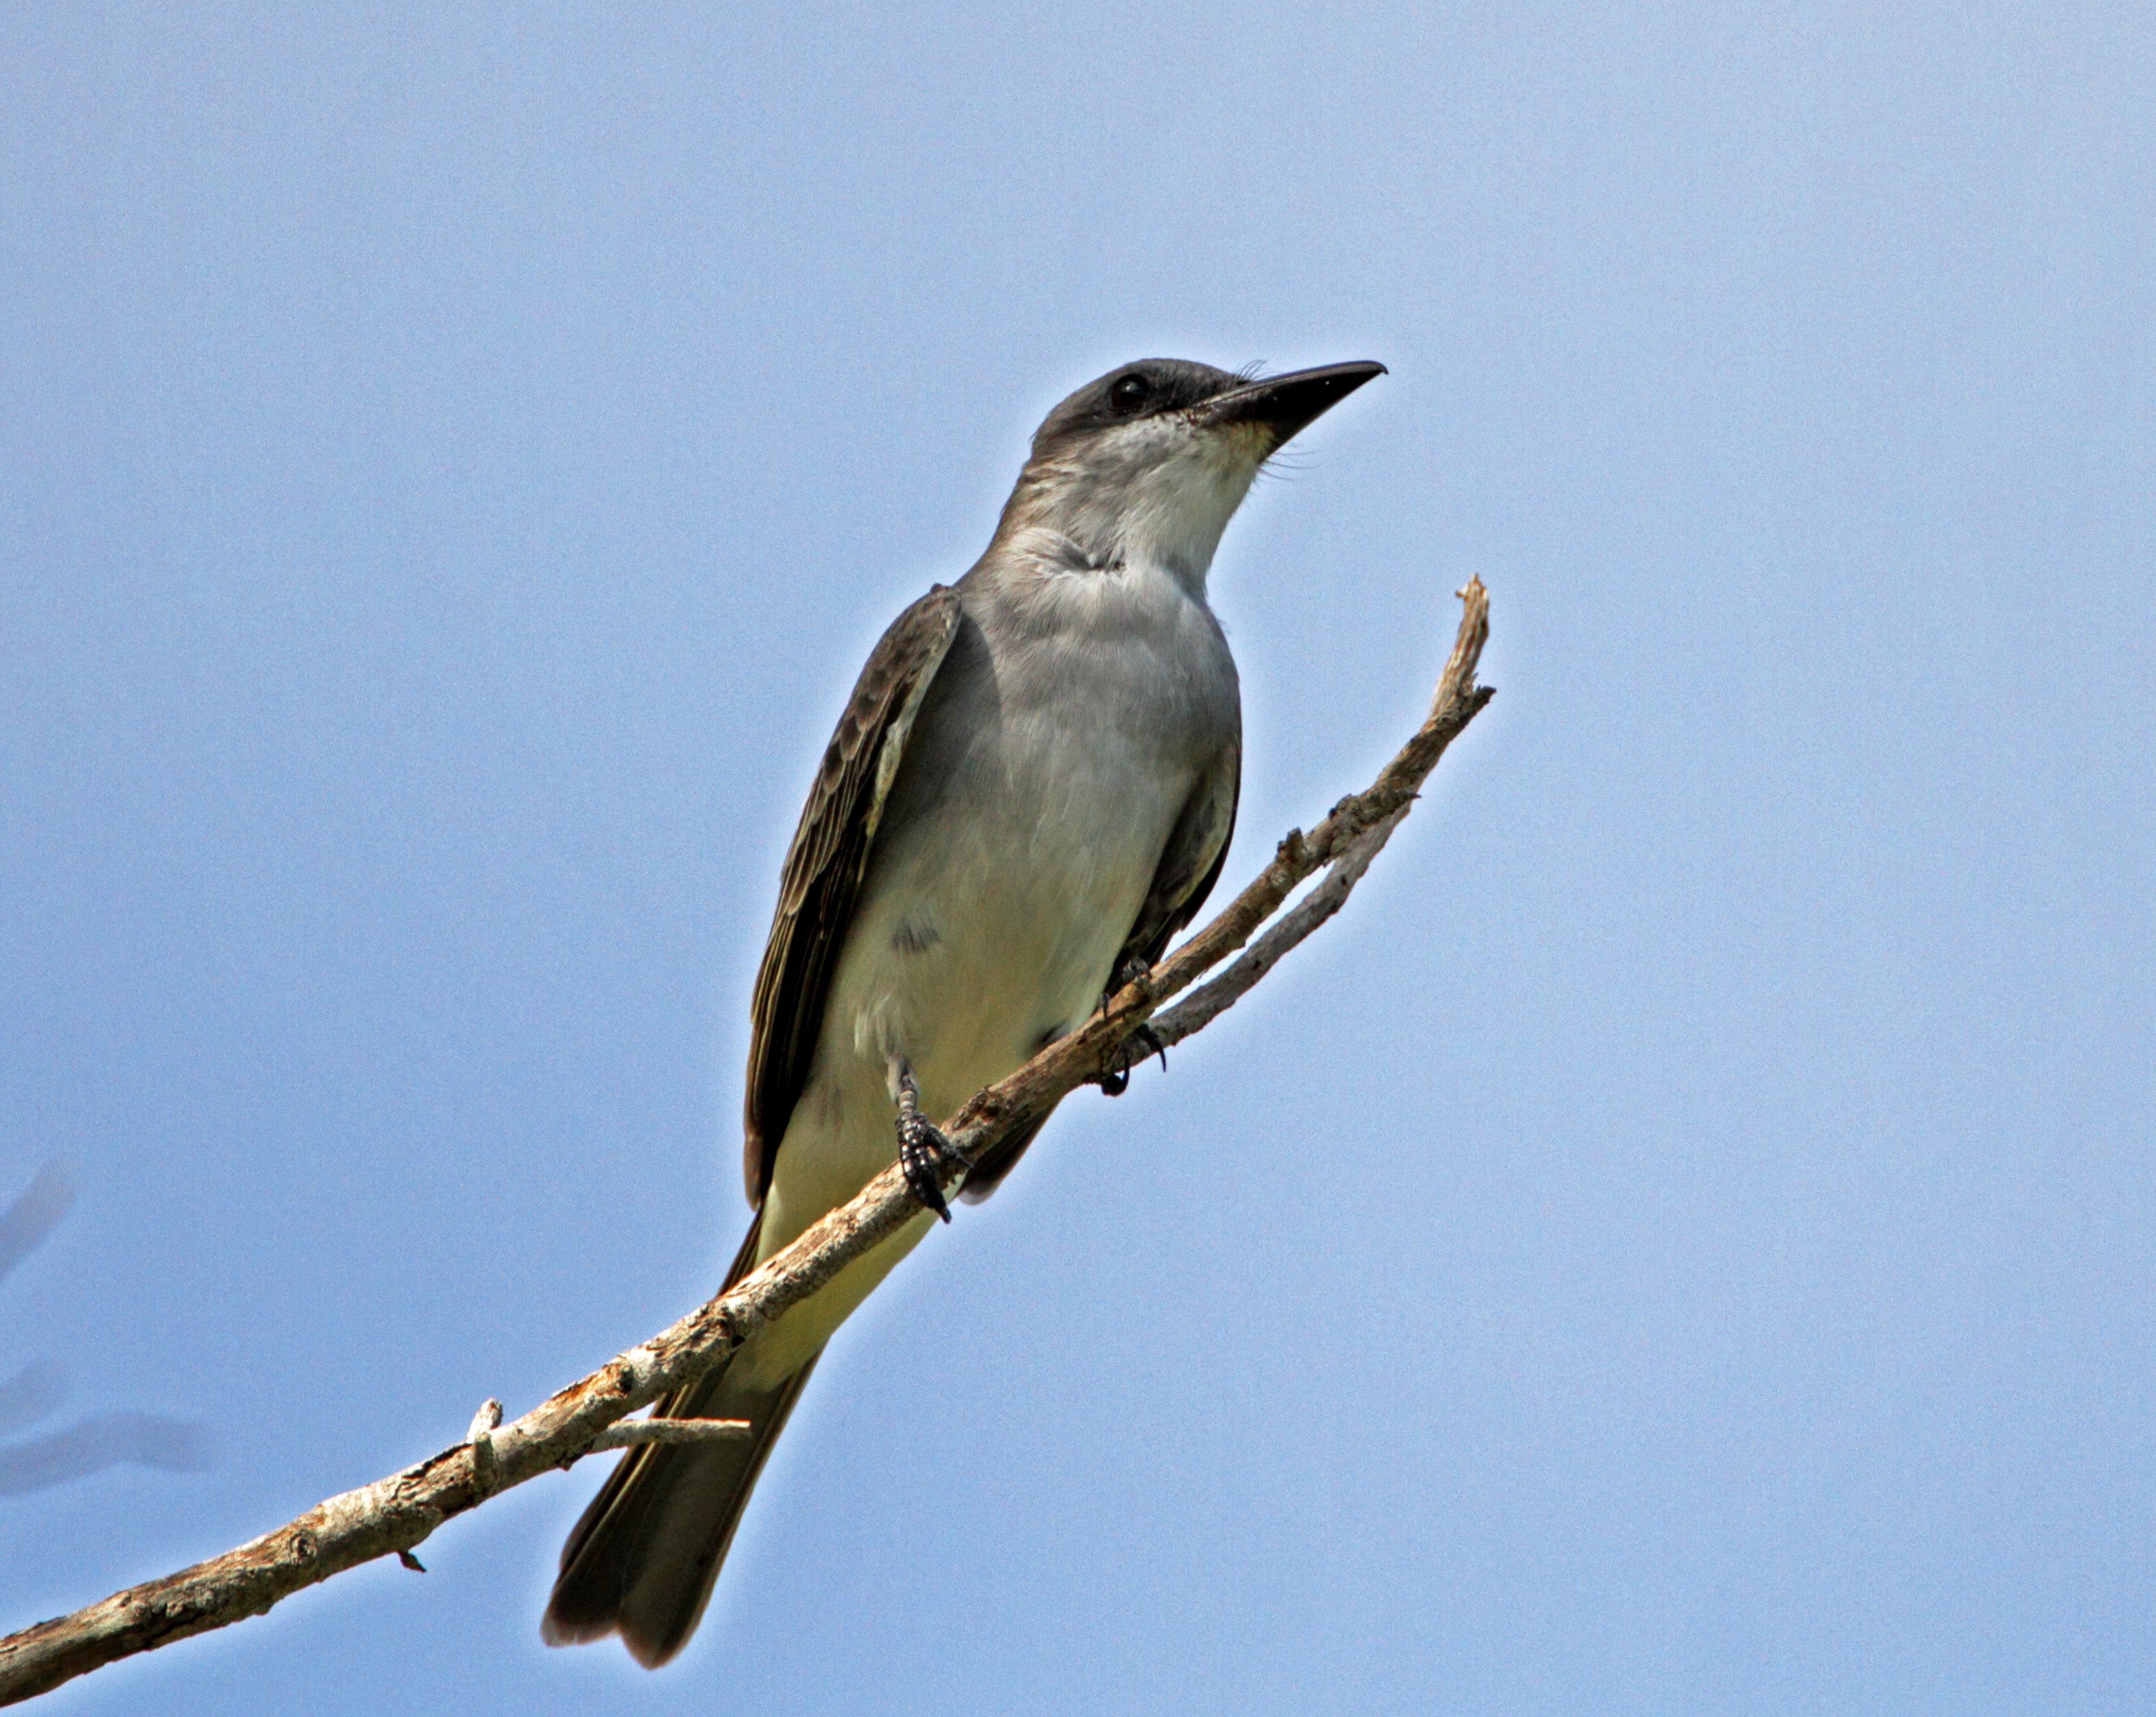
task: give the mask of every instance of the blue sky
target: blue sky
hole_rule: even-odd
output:
[[[2156,1699],[2151,1153],[2156,614],[2156,29],[2145,7],[1162,8],[52,7],[16,4],[0,36],[0,1203],[62,1159],[78,1201],[0,1289],[0,1374],[63,1361],[71,1416],[150,1412],[202,1426],[217,1458],[199,1473],[124,1468],[0,1503],[0,1623],[19,1626],[223,1548],[454,1439],[487,1395],[519,1411],[681,1312],[713,1286],[742,1227],[737,1119],[749,984],[798,802],[852,673],[893,613],[978,553],[1040,415],[1123,358],[1387,362],[1230,527],[1212,586],[1243,670],[1248,743],[1235,883],[1384,758],[1418,717],[1471,573],[1492,590],[1491,706],[1337,924],[1121,1103],[1075,1098],[1003,1191],[928,1242],[835,1344],[765,1478],[697,1642],[668,1672],[536,1643],[548,1570],[597,1469],[533,1483],[431,1540],[424,1578],[381,1565],[54,1695],[54,1710],[1607,1712],[2145,1711]]]

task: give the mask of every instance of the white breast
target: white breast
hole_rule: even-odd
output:
[[[895,1155],[889,1068],[901,1057],[912,1067],[928,1114],[946,1116],[1091,1011],[1145,897],[1168,839],[1203,769],[1236,733],[1234,670],[1216,624],[1200,602],[1166,573],[1069,573],[1019,589],[962,590],[970,619],[914,729],[828,1000],[813,1072],[781,1148],[767,1224],[782,1230],[849,1195]]]
[[[975,691],[930,712],[946,730],[916,737],[927,767],[947,772],[932,810],[912,804],[871,870],[859,927],[833,997],[854,1054],[878,1067],[900,1055],[911,1062],[931,1111],[942,1113],[1027,1059],[1046,1037],[1070,1029],[1094,1006],[1149,887],[1161,852],[1218,737],[1201,731],[1203,712],[1190,694],[1194,665],[1176,655],[1221,648],[1209,616],[1163,573],[1092,573],[1049,578],[1033,588],[1023,629],[991,613],[983,632],[992,676],[977,659],[957,665],[978,682]]]

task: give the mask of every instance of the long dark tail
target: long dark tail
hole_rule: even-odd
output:
[[[656,1416],[747,1418],[755,1428],[747,1438],[699,1445],[649,1445],[628,1451],[570,1534],[542,1627],[544,1640],[553,1645],[586,1642],[619,1632],[634,1658],[649,1668],[670,1660],[696,1630],[761,1468],[814,1367],[814,1358],[775,1388],[752,1391],[730,1386],[724,1366],[657,1405]],[[761,1221],[752,1226],[726,1280],[730,1287],[753,1267]]]

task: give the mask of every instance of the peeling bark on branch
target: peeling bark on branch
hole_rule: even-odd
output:
[[[500,1492],[601,1448],[737,1434],[725,1421],[619,1421],[726,1359],[742,1342],[903,1226],[919,1209],[895,1165],[730,1291],[505,1426],[496,1401],[482,1406],[464,1442],[398,1473],[327,1500],[285,1525],[213,1559],[0,1640],[0,1704],[23,1700],[105,1663],[267,1611],[282,1597],[367,1560],[393,1555],[413,1566],[410,1552],[444,1522]],[[1466,611],[1426,721],[1366,791],[1343,798],[1308,834],[1291,830],[1265,870],[1211,921],[1152,970],[1122,990],[1084,1028],[1055,1043],[1010,1077],[975,1096],[943,1129],[962,1153],[976,1159],[1100,1072],[1137,1027],[1149,1021],[1163,1043],[1180,1042],[1230,1007],[1288,952],[1335,912],[1407,812],[1445,749],[1494,694],[1474,681],[1488,629],[1486,594],[1477,578],[1460,593]],[[1302,882],[1329,866],[1332,874],[1251,943]],[[1240,950],[1229,967],[1165,1013],[1155,1011]]]
[[[649,1443],[672,1444],[729,1440],[749,1437],[755,1428],[750,1420],[684,1417],[620,1421],[600,1432],[585,1452],[589,1453],[634,1447]]]

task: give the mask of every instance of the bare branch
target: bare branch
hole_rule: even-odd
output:
[[[1199,1031],[1229,1008],[1292,948],[1337,912],[1407,812],[1405,805],[1353,840],[1334,861],[1331,873],[1240,956],[1228,969],[1152,1020],[1154,1033],[1163,1046],[1172,1046]]]
[[[264,1612],[285,1596],[361,1563],[393,1554],[413,1566],[410,1552],[442,1523],[499,1492],[603,1447],[735,1434],[727,1421],[617,1421],[722,1363],[744,1340],[903,1226],[920,1209],[895,1165],[741,1283],[515,1421],[501,1425],[499,1403],[483,1406],[465,1441],[404,1471],[326,1500],[290,1523],[226,1554],[0,1640],[0,1704],[23,1700],[105,1663]],[[1194,1034],[1239,999],[1291,948],[1333,914],[1407,811],[1445,750],[1493,695],[1473,677],[1487,633],[1487,597],[1478,578],[1460,593],[1466,612],[1427,720],[1364,792],[1344,798],[1307,835],[1291,830],[1265,870],[1209,923],[1151,972],[1127,986],[1091,1021],[969,1102],[943,1130],[965,1155],[976,1158],[1050,1109],[1075,1087],[1097,1076],[1132,1031],[1160,1006],[1241,949],[1309,876],[1330,866],[1332,873],[1220,974],[1162,1017],[1156,1029],[1169,1042]]]
[[[670,1444],[731,1440],[749,1436],[753,1429],[752,1421],[745,1419],[670,1418],[622,1421],[608,1427],[591,1443],[587,1453],[626,1448],[649,1443]]]

